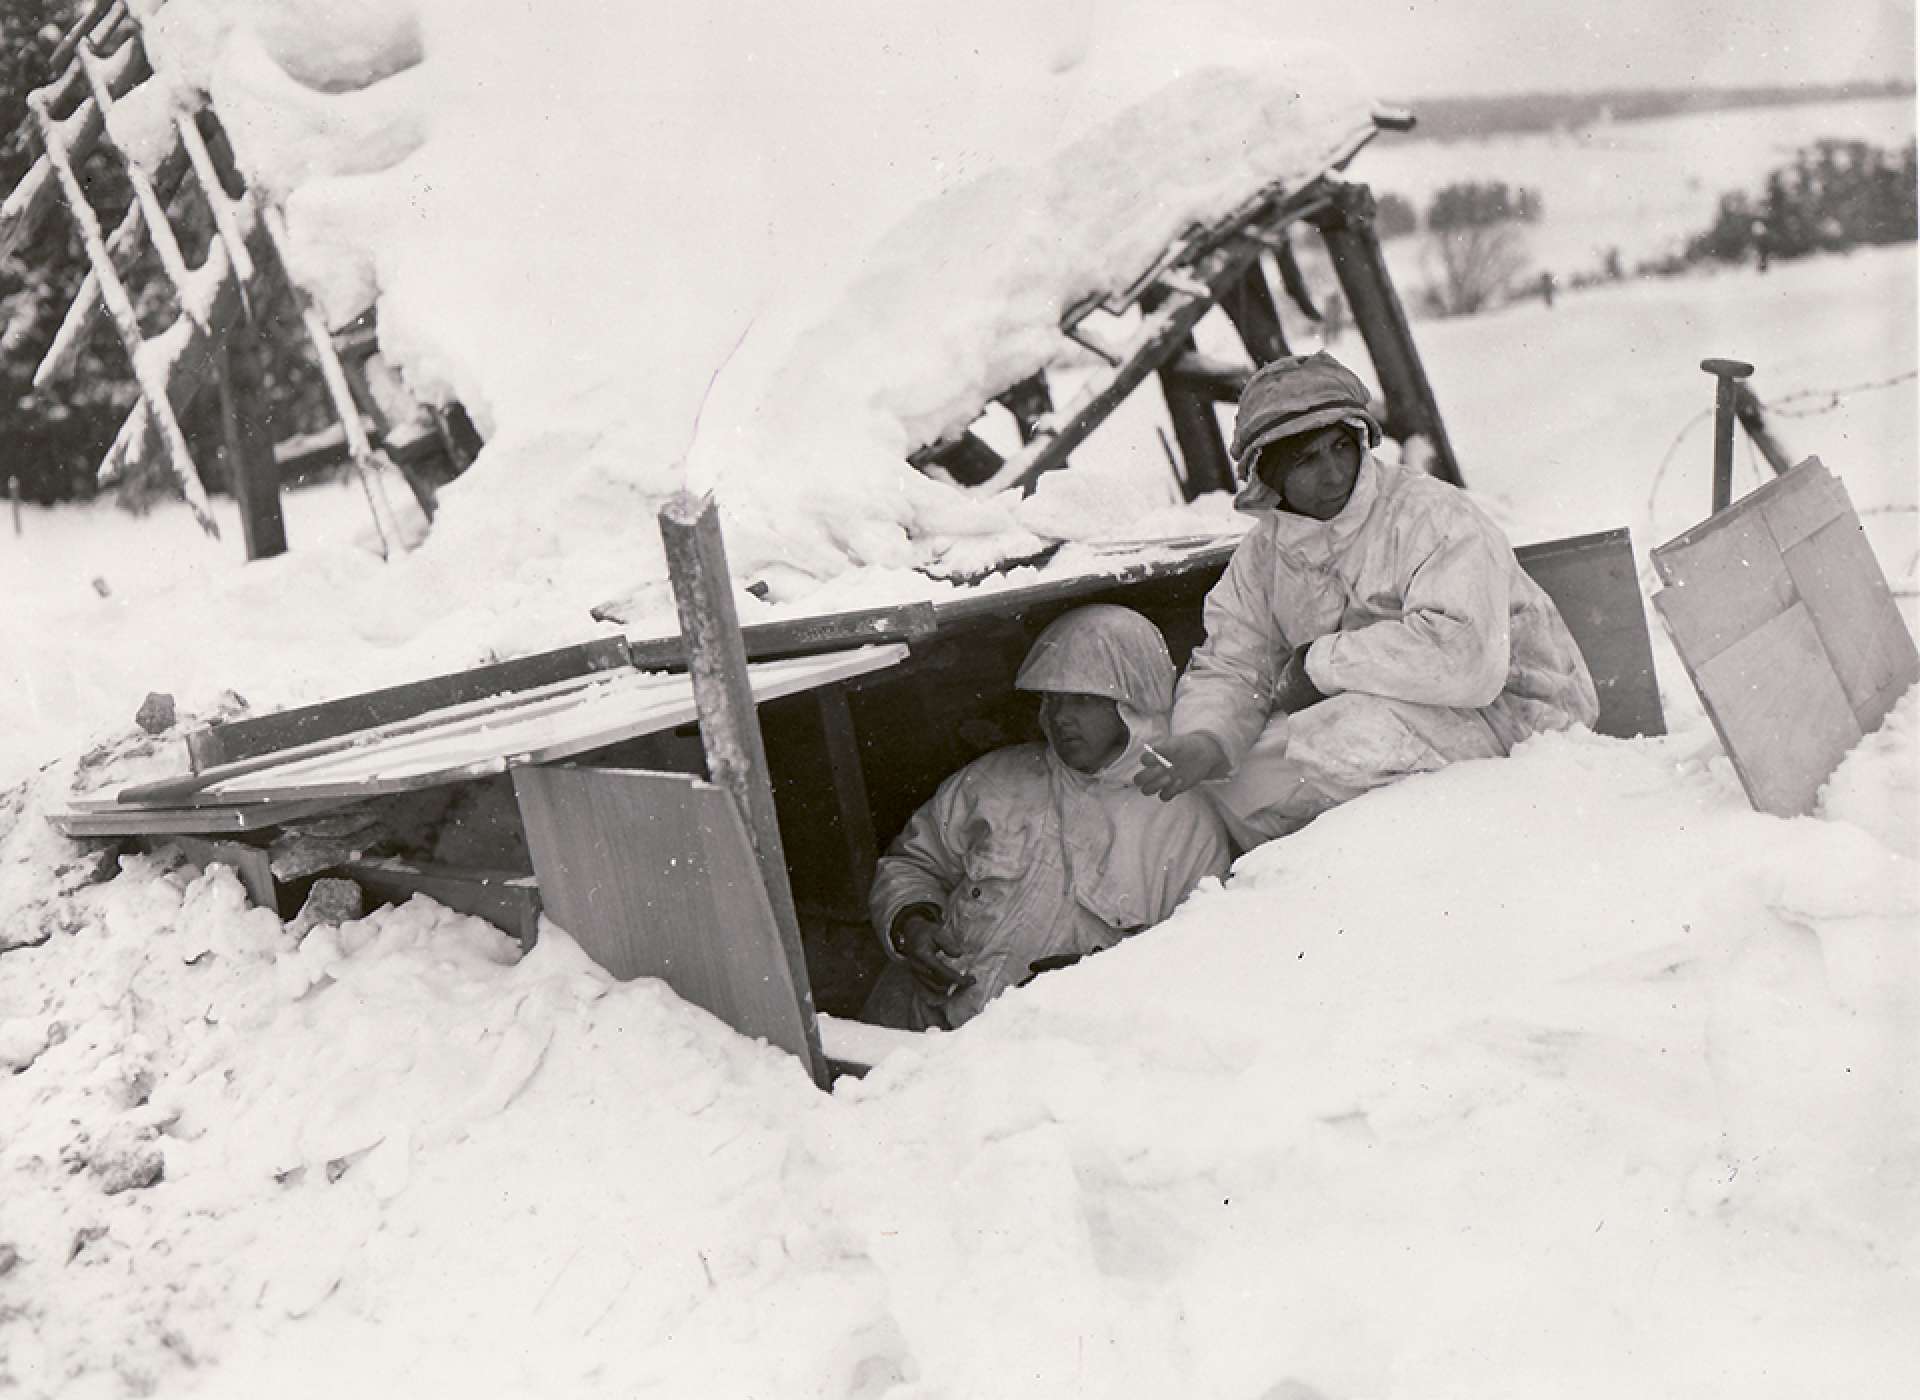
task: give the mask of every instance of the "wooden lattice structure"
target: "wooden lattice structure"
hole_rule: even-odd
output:
[[[89,335],[103,316],[111,319],[141,394],[99,468],[104,482],[163,463],[206,531],[218,535],[203,479],[180,424],[183,412],[211,382],[220,389],[223,429],[251,558],[280,553],[285,547],[273,450],[234,359],[250,350],[256,309],[265,302],[269,278],[285,282],[286,230],[282,210],[245,187],[205,93],[159,86],[146,52],[139,18],[123,0],[98,0],[56,50],[48,81],[28,96],[29,117],[44,152],[0,207],[0,253],[33,236],[57,204],[65,207],[79,235],[90,268],[34,378],[46,390],[70,373]],[[318,308],[293,286],[304,336],[318,365],[352,468],[364,488],[383,554],[406,539],[385,491],[395,465],[375,435],[385,429],[361,370],[366,355],[343,354]],[[89,190],[82,166],[99,152],[119,161],[132,190],[131,202],[110,222]],[[117,108],[143,101],[141,150],[122,148],[111,120]],[[418,475],[407,475],[425,511],[432,512],[431,490]],[[192,210],[211,228],[195,258]],[[165,140],[152,141],[155,104],[164,104]],[[142,285],[134,271],[151,265],[157,269]]]
[[[1057,407],[1045,367],[994,398],[1015,419],[1022,447],[1004,457],[971,428],[918,449],[909,459],[922,471],[977,493],[1031,488],[1043,473],[1065,465],[1071,453],[1143,382],[1158,377],[1178,446],[1185,496],[1233,486],[1232,469],[1214,405],[1237,402],[1251,368],[1292,353],[1267,262],[1298,314],[1320,321],[1291,239],[1295,228],[1312,228],[1322,240],[1375,368],[1385,401],[1384,426],[1401,443],[1423,438],[1430,472],[1461,485],[1460,470],[1374,230],[1374,200],[1368,188],[1338,175],[1376,132],[1368,130],[1335,155],[1325,172],[1294,190],[1279,182],[1260,190],[1213,224],[1191,227],[1125,288],[1081,299],[1061,319],[1061,336],[1098,356],[1105,367]],[[1201,356],[1192,333],[1216,306],[1232,321],[1251,365],[1225,363]],[[1375,129],[1405,129],[1411,119],[1381,113]],[[1125,327],[1123,338],[1103,332],[1103,322]]]

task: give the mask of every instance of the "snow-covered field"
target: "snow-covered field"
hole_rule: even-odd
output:
[[[1630,742],[1563,734],[1368,796],[1248,859],[1150,935],[1007,997],[959,1034],[932,1037],[832,1093],[652,983],[611,984],[554,928],[525,960],[492,929],[421,902],[301,937],[246,902],[234,877],[138,859],[104,885],[45,823],[89,741],[123,731],[149,688],[206,711],[226,687],[286,704],[590,636],[588,606],[623,592],[660,602],[651,508],[679,470],[720,484],[741,568],[775,578],[777,608],[845,607],[936,587],[912,569],[934,537],[993,537],[1039,515],[947,518],[936,495],[875,472],[898,403],[846,421],[854,461],[836,477],[816,423],[789,416],[795,460],[726,468],[792,358],[754,350],[688,452],[686,411],[738,328],[719,307],[684,376],[629,404],[631,328],[582,311],[576,265],[487,309],[527,343],[478,349],[459,371],[492,409],[496,436],[421,552],[385,566],[351,543],[364,518],[346,487],[292,494],[290,557],[243,568],[172,510],[136,522],[103,510],[32,512],[0,545],[11,681],[0,707],[0,798],[0,943],[47,937],[1,955],[0,1382],[28,1395],[1216,1396],[1260,1400],[1408,1396],[1912,1396],[1920,1385],[1920,697],[1841,767],[1815,816],[1786,822],[1752,813],[1669,650],[1660,650],[1670,737]],[[1913,248],[1626,286],[1417,330],[1469,483],[1519,541],[1630,524],[1642,549],[1697,521],[1709,495],[1706,355],[1746,357],[1792,451],[1820,454],[1847,485],[1912,620],[1920,544],[1914,383],[1917,362]],[[920,171],[877,202],[935,199],[988,172],[993,208],[1075,206],[1056,165],[1005,157],[1053,119],[1110,154],[1131,129],[1101,124],[1143,92],[1194,139],[1255,80],[1117,81],[1132,34],[1105,42],[1067,25],[1001,89],[997,132],[949,127],[926,139],[964,172]],[[453,0],[422,0],[423,64],[382,99],[424,125],[421,162],[327,197],[388,200],[379,183],[494,161],[423,220],[456,219],[507,151],[510,86],[461,102],[460,73],[504,82],[503,39],[462,33]],[[873,320],[885,297],[795,263],[801,305],[767,303],[783,335],[858,323],[868,349],[921,338],[894,368],[914,387],[938,380],[933,329]],[[530,76],[623,77],[602,30],[533,22],[513,35]],[[494,246],[451,269],[382,267],[428,365],[477,329],[433,320],[434,277],[483,280]],[[1160,447],[1123,431],[1051,485],[1099,479],[1111,527],[1113,481],[1148,481]],[[733,74],[761,97],[740,150],[825,91]],[[881,240],[909,268],[968,231],[925,214]],[[748,500],[777,466],[814,472],[817,492]],[[795,24],[760,39],[838,73]],[[1098,160],[1110,211],[1148,198]],[[966,109],[957,82],[924,106],[929,128]],[[526,358],[572,338],[574,379]],[[660,71],[697,42],[667,27]],[[561,325],[515,322],[546,295]],[[335,7],[380,37],[373,3]],[[606,118],[623,109],[610,88],[582,100]],[[580,231],[581,261],[606,249],[606,230]],[[868,514],[822,524],[876,489]]]

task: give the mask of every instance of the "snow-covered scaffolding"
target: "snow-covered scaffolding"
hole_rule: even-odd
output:
[[[105,314],[128,356],[141,395],[98,469],[103,482],[165,463],[204,530],[217,536],[204,482],[181,426],[181,415],[212,379],[219,382],[230,447],[244,442],[234,423],[248,408],[233,403],[229,340],[253,321],[271,277],[283,276],[284,216],[275,204],[248,189],[230,159],[219,159],[226,140],[205,92],[153,67],[143,41],[141,16],[124,0],[97,2],[56,50],[49,82],[29,94],[27,106],[44,152],[0,207],[0,250],[32,236],[56,202],[66,206],[91,267],[35,375],[36,388],[48,389],[70,373],[88,336]],[[406,537],[385,492],[394,464],[369,433],[358,402],[368,396],[363,384],[357,392],[321,312],[295,287],[301,321],[373,517],[382,554]],[[284,550],[270,448],[256,439],[253,462],[235,460],[235,488],[244,500],[250,558]],[[82,168],[98,152],[117,159],[132,197],[109,232]],[[191,210],[203,209],[212,226],[197,264],[187,256]],[[143,288],[129,272],[151,251],[158,271]]]

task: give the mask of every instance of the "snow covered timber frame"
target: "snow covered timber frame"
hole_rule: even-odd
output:
[[[179,418],[211,379],[220,387],[223,426],[250,559],[284,551],[273,446],[260,435],[260,405],[249,405],[230,361],[246,352],[269,278],[284,278],[285,222],[280,208],[243,186],[206,93],[156,78],[143,44],[140,19],[125,0],[96,0],[55,51],[48,82],[28,95],[28,109],[43,153],[0,206],[0,252],[34,235],[57,201],[65,206],[80,236],[90,268],[34,378],[43,391],[70,373],[82,346],[102,315],[109,317],[131,364],[141,395],[101,464],[98,476],[108,482],[163,461],[204,530],[218,536],[204,484]],[[384,440],[389,422],[366,378],[372,340],[364,335],[334,336],[318,309],[294,286],[304,336],[315,357],[352,466],[365,492],[383,554],[408,538],[387,496],[386,483],[403,473],[430,518],[432,491],[417,474],[397,472]],[[118,157],[133,195],[109,233],[89,195],[82,165],[101,150]],[[197,205],[210,216],[212,230],[197,264],[189,264],[182,212]],[[157,283],[141,289],[122,273],[150,252],[158,266]],[[435,413],[440,439],[457,468],[465,454]],[[157,311],[170,311],[163,326],[147,330]]]
[[[1288,299],[1310,322],[1322,320],[1296,258],[1291,231],[1305,224],[1322,238],[1385,395],[1385,431],[1404,445],[1421,440],[1417,458],[1432,474],[1459,486],[1462,475],[1374,229],[1375,203],[1369,187],[1338,176],[1378,131],[1410,129],[1411,116],[1378,111],[1374,129],[1358,136],[1329,163],[1328,171],[1295,190],[1278,183],[1260,189],[1215,223],[1191,227],[1125,288],[1082,298],[1062,317],[1061,334],[1102,360],[1106,368],[1057,409],[1044,368],[1006,389],[993,400],[1013,416],[1023,446],[1005,458],[969,428],[918,449],[909,459],[922,471],[975,493],[1030,489],[1043,473],[1064,466],[1073,451],[1149,376],[1158,376],[1178,445],[1183,491],[1188,499],[1235,484],[1214,405],[1237,402],[1251,371],[1201,356],[1192,332],[1215,306],[1227,314],[1255,367],[1292,353],[1265,264],[1270,257]],[[1137,309],[1141,316],[1122,342],[1111,338],[1103,326]]]

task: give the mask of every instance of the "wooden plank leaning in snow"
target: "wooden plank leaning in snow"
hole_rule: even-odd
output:
[[[698,714],[688,676],[623,671],[576,678],[505,699],[451,707],[382,727],[123,791],[122,805],[185,808],[205,804],[368,797],[490,776],[518,766],[555,761],[693,721]],[[756,664],[752,668],[752,689],[757,702],[822,686],[897,664],[908,652],[897,644],[836,654]]]
[[[561,766],[520,769],[515,784],[546,915],[617,979],[658,977],[683,998],[748,1036],[757,1037],[798,1057],[823,1088],[830,1080],[802,964],[796,978],[739,806],[723,789],[685,774]]]
[[[1811,457],[1650,555],[1665,588],[1653,597],[1753,807],[1783,817],[1811,812],[1824,782],[1859,738],[1877,729],[1895,702],[1920,679],[1920,658],[1841,482]]]

